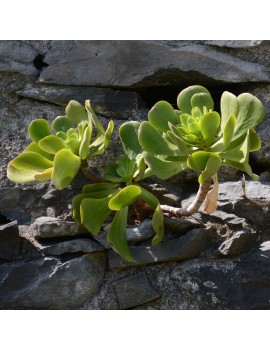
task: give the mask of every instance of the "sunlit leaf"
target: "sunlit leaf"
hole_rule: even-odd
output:
[[[78,156],[74,155],[72,151],[68,149],[64,149],[59,151],[58,151],[56,155],[55,156],[54,163],[54,167],[52,175],[52,181],[56,188],[60,190],[61,190],[67,187],[74,178],[76,175],[79,169],[81,164],[81,160]]]
[[[168,136],[171,140],[178,148],[183,155],[188,155],[189,152],[187,147],[184,141],[171,131],[168,131],[167,134]]]
[[[250,129],[249,132],[249,151],[252,152],[258,151],[261,147],[261,140],[260,138],[254,129]]]
[[[60,138],[56,136],[52,135],[50,135],[40,140],[38,143],[39,148],[50,154],[56,154],[59,150],[63,149],[67,149],[66,143]]]
[[[59,116],[57,117],[56,117],[52,124],[52,126],[55,132],[59,132],[61,131],[66,133],[71,127],[72,129],[72,124],[70,120],[67,116]]]
[[[229,166],[234,168],[243,172],[245,172],[250,176],[252,180],[256,180],[255,181],[259,179],[259,176],[258,176],[252,172],[252,170],[249,164],[247,163],[244,164],[242,163],[229,160],[224,160],[223,164],[226,166]]]
[[[211,178],[214,174],[216,174],[220,167],[222,163],[222,161],[220,157],[218,155],[212,154],[207,161],[205,169],[200,175],[198,181],[199,179],[199,183],[204,183],[207,179]]]
[[[86,159],[88,155],[90,142],[92,131],[91,127],[89,126],[87,126],[84,132],[83,138],[80,145],[79,151],[79,155],[82,160]]]
[[[222,94],[220,103],[221,109],[221,131],[223,131],[226,124],[227,120],[232,114],[236,117],[237,117],[239,110],[239,103],[237,97],[231,93],[230,93],[226,91]]]
[[[201,119],[201,131],[204,138],[207,144],[210,145],[212,144],[217,134],[220,124],[220,117],[218,113],[216,112],[207,112]]]
[[[95,113],[91,106],[90,101],[91,100],[86,100],[85,103],[85,109],[86,109],[89,120],[91,120],[94,125],[101,134],[104,134],[105,132],[105,131],[101,123]]]
[[[152,220],[152,224],[156,234],[152,240],[152,245],[156,245],[163,239],[164,235],[164,216],[163,212],[160,207],[160,205],[158,205],[154,212]]]
[[[53,162],[40,154],[34,152],[28,151],[26,151],[17,156],[12,162],[12,163],[15,168],[29,170],[34,170],[39,172],[43,172],[45,169],[50,168],[53,166]]]
[[[244,163],[248,162],[249,152],[249,132],[248,132],[242,144],[238,147],[234,149],[227,151],[221,153],[220,155],[223,159]]]
[[[24,184],[36,181],[35,180],[35,176],[38,172],[36,170],[28,169],[19,169],[15,167],[14,168],[13,161],[11,161],[8,163],[7,170],[7,178],[16,183],[23,184]]]
[[[141,188],[135,185],[129,185],[124,188],[116,195],[111,198],[108,205],[111,210],[118,211],[127,206],[135,202],[138,197],[140,196],[141,192]]]
[[[108,207],[108,203],[110,199],[109,197],[99,199],[91,198],[86,198],[82,200],[80,207],[81,222],[84,227],[93,235],[97,235],[100,231],[102,226],[106,219],[109,215],[111,211]]]
[[[29,126],[28,128],[28,132],[31,138],[34,142],[38,142],[41,139],[49,135],[51,135],[50,127],[48,121],[44,119],[37,119],[33,121],[32,121]]]
[[[139,140],[140,144],[144,149],[144,150],[154,154],[161,155],[175,155],[179,154],[179,152],[178,148],[174,145],[170,143],[166,142],[156,129],[148,122],[145,121],[141,123],[139,130]]]
[[[123,123],[119,129],[119,135],[126,154],[127,154],[130,159],[135,158],[141,151],[141,147],[138,140],[138,131],[140,124],[139,122],[135,121],[128,121],[130,122]]]
[[[191,99],[191,106],[193,107],[197,107],[201,109],[202,112],[204,107],[206,107],[209,111],[210,109],[213,110],[214,108],[214,102],[210,94],[208,93],[197,93],[193,95]]]
[[[36,174],[34,177],[36,181],[42,181],[40,182],[47,181],[51,180],[52,175],[53,167],[47,169],[41,173]]]
[[[176,114],[174,109],[171,104],[166,101],[158,101],[152,108],[149,112],[148,115],[148,119],[152,126],[156,129],[160,131],[167,132],[169,128],[168,125],[169,121],[172,125],[176,125],[179,123],[179,119]]]
[[[28,145],[25,151],[29,151],[41,154],[43,156],[48,159],[52,161],[54,159],[54,155],[48,153],[41,149],[38,145],[38,143],[34,142],[32,142],[32,143]]]
[[[250,129],[254,128],[263,120],[265,113],[264,107],[260,100],[254,96],[248,93],[243,93],[237,97],[239,104],[239,110],[237,118],[233,140],[236,139],[247,132]]]
[[[128,210],[128,206],[124,207],[124,208],[117,212],[113,220],[111,225],[107,236],[107,240],[115,252],[116,252],[125,260],[129,262],[135,262],[134,258],[133,258],[127,243],[126,234],[126,230]]]
[[[82,192],[83,193],[89,193],[87,194],[101,192],[107,191],[109,195],[110,192],[116,190],[114,189],[118,187],[118,184],[104,183],[96,183],[94,184],[88,184],[83,187]]]
[[[78,102],[74,100],[71,100],[68,104],[65,111],[68,118],[75,123],[78,124],[83,121],[85,120],[86,121],[88,120],[88,116],[86,112],[84,107]]]
[[[199,151],[195,152],[191,155],[189,157],[187,161],[187,164],[189,168],[199,171],[203,171],[206,167],[207,162],[213,153],[208,152],[204,151]]]
[[[223,131],[223,139],[224,147],[226,148],[230,143],[233,137],[235,127],[236,123],[236,119],[235,115],[231,114],[227,120]]]
[[[146,152],[143,152],[143,154],[145,161],[148,166],[153,172],[157,177],[163,180],[167,179],[178,173],[182,171],[187,167],[186,162],[178,162],[180,161],[175,162],[163,160],[159,158],[156,157],[150,153]]]
[[[177,103],[179,110],[183,111],[182,112],[190,114],[192,109],[191,101],[192,97],[194,94],[203,93],[210,95],[209,91],[205,88],[203,86],[195,85],[193,86],[191,86],[181,91],[177,98]]]

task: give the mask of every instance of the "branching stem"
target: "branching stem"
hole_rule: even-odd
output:
[[[161,205],[161,209],[165,212],[168,212],[178,217],[186,216],[190,216],[199,210],[200,206],[201,206],[205,199],[211,184],[211,177],[204,182],[204,183],[200,184],[200,186],[197,195],[195,199],[190,206],[189,206],[185,208],[178,208],[170,206],[165,205]]]

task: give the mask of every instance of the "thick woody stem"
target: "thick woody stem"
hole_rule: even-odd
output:
[[[189,206],[185,208],[177,208],[165,205],[161,205],[161,208],[164,212],[168,212],[178,217],[186,216],[190,216],[199,210],[200,206],[201,206],[205,199],[211,184],[211,177],[204,182],[204,183],[200,184],[200,186],[197,195],[195,199],[190,206]]]
[[[92,172],[90,169],[86,160],[85,160],[81,162],[81,167],[80,167],[84,175],[89,179],[95,182],[99,183],[104,182],[104,179],[98,175]]]

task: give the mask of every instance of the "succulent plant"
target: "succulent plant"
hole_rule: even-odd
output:
[[[88,159],[96,155],[102,154],[109,145],[110,139],[114,126],[112,121],[109,122],[106,132],[91,107],[89,99],[85,103],[85,108],[77,101],[71,100],[66,108],[66,115],[56,117],[52,124],[52,131],[47,120],[43,119],[36,119],[31,122],[28,129],[29,135],[32,141],[23,152],[8,164],[7,173],[8,178],[14,182],[22,184],[37,181],[44,181],[51,180],[57,189],[61,190],[67,187],[75,177],[79,169],[84,166]],[[96,127],[97,132],[95,137],[91,142],[93,127]]]
[[[184,208],[178,211],[178,215],[189,215],[196,212],[207,195],[206,211],[211,212],[216,208],[218,188],[217,172],[221,166],[229,166],[245,172],[253,179],[259,178],[252,172],[249,162],[249,152],[260,150],[261,142],[254,128],[264,119],[264,108],[261,102],[253,95],[246,93],[242,94],[237,97],[228,92],[224,92],[221,98],[221,115],[214,110],[214,103],[210,93],[206,88],[197,85],[186,88],[177,96],[177,105],[179,109],[175,110],[167,101],[160,101],[155,104],[148,114],[148,121],[142,122],[139,131],[139,142],[144,149],[143,156],[148,167],[161,179],[166,179],[188,168],[201,172],[198,179],[201,186],[196,200],[187,212]],[[214,189],[207,193],[211,183],[211,177],[214,181]]]
[[[133,205],[140,199],[153,209],[152,224],[156,234],[152,240],[152,244],[156,245],[162,240],[164,233],[164,220],[162,211],[158,199],[151,193],[138,184],[139,181],[153,174],[145,163],[141,153],[141,147],[138,141],[138,135],[139,123],[131,121],[123,124],[119,130],[119,134],[125,153],[119,156],[117,162],[113,163],[108,166],[105,178],[106,182],[97,184],[91,184],[84,186],[82,193],[74,197],[72,202],[73,210],[73,217],[75,221],[84,226],[93,235],[97,235],[100,231],[104,223],[110,214],[113,213],[114,217],[107,234],[107,240],[113,249],[126,260],[132,262],[134,261],[127,242],[126,235],[126,230],[129,206]]]

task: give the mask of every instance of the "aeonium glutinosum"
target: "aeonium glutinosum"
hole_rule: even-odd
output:
[[[258,178],[253,174],[249,162],[249,152],[260,150],[261,142],[254,128],[264,119],[264,108],[261,102],[253,95],[246,93],[242,94],[237,97],[227,91],[222,94],[220,105],[221,115],[214,110],[214,102],[208,90],[201,86],[190,86],[179,93],[177,100],[178,111],[165,101],[158,101],[148,114],[148,121],[142,122],[139,129],[139,141],[144,150],[143,155],[145,162],[155,175],[161,179],[166,179],[182,171],[187,167],[200,172],[199,179],[200,187],[196,199],[188,208],[174,208],[167,206],[161,206],[162,209],[178,216],[189,216],[198,210],[205,199],[205,211],[210,213],[216,209],[218,193],[218,181],[217,172],[221,166],[230,166],[247,173],[253,180]],[[213,189],[209,191],[212,178],[214,182]]]
[[[52,131],[47,120],[43,119],[37,119],[32,121],[29,126],[28,130],[32,143],[27,146],[26,150],[14,159],[8,163],[7,174],[9,179],[17,183],[23,184],[35,181],[44,181],[51,180],[57,189],[61,190],[67,187],[74,178],[80,168],[91,178],[91,173],[88,167],[87,160],[96,155],[102,154],[109,145],[111,135],[113,131],[114,125],[112,121],[109,122],[106,132],[92,109],[89,100],[85,101],[85,108],[77,101],[71,100],[66,108],[66,116],[60,116],[56,117],[52,124]],[[92,138],[93,128],[97,134]],[[92,179],[96,180],[94,174]]]
[[[130,121],[123,124],[119,130],[119,134],[125,153],[119,156],[118,161],[109,165],[107,169],[107,173],[105,177],[106,182],[95,184],[90,184],[83,187],[82,193],[74,197],[72,202],[73,212],[73,217],[75,221],[83,225],[94,236],[98,234],[109,215],[113,212],[114,216],[107,234],[107,239],[112,248],[127,261],[134,261],[126,239],[126,230],[129,206],[134,204],[140,199],[153,209],[152,225],[156,234],[152,240],[153,245],[157,244],[162,240],[164,233],[164,222],[163,213],[160,207],[160,203],[156,197],[141,186],[137,182],[153,174],[145,163],[141,153],[141,147],[138,141],[138,135],[139,123]]]

